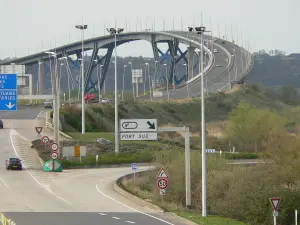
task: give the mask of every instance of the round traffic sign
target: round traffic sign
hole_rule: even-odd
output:
[[[53,159],[57,159],[58,157],[58,153],[54,152],[50,154],[51,158]]]
[[[166,189],[168,186],[168,181],[166,179],[162,178],[158,180],[157,183],[158,188],[162,189]]]
[[[50,141],[49,137],[45,136],[44,135],[41,139],[44,144],[46,144]]]
[[[58,150],[58,144],[56,143],[54,143],[51,145],[51,149],[54,151]]]

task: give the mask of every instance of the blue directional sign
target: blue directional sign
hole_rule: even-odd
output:
[[[0,111],[17,111],[17,74],[0,74]]]
[[[131,166],[132,170],[137,170],[138,168],[138,164],[136,163],[132,163]]]

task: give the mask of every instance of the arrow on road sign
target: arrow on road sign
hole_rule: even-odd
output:
[[[12,104],[10,101],[9,104],[5,104],[9,109],[13,108],[15,105],[16,104]]]
[[[275,212],[277,212],[280,204],[280,198],[271,198],[270,200],[273,208]]]
[[[149,129],[155,129],[155,123],[154,122],[152,123],[149,121],[147,121],[148,126],[149,124]]]
[[[159,174],[158,172],[157,178],[168,178],[168,176],[164,169],[165,168],[161,168]]]

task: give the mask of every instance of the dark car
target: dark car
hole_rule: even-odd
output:
[[[3,126],[3,122],[0,118],[0,129],[3,129],[4,125]]]
[[[7,171],[8,170],[22,170],[22,164],[20,159],[18,158],[9,158],[5,163]]]

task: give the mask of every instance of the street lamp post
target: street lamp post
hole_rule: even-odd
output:
[[[156,89],[156,77],[157,69],[157,65],[158,61],[155,61],[155,66],[154,79],[154,89]]]
[[[98,77],[100,76],[99,73],[99,68],[98,61],[97,59],[93,61],[97,63],[96,68],[97,66],[97,68],[96,72],[98,84],[97,83],[98,89],[98,96],[99,94],[98,98],[99,105],[101,102],[101,95],[100,80],[102,80]],[[104,65],[100,65],[100,75],[101,73],[101,67]]]
[[[188,84],[189,86],[188,79],[188,68],[187,64],[183,64],[183,65],[186,69],[187,78],[186,83],[187,88],[188,98],[190,97],[189,92],[189,88]]]
[[[200,35],[201,47],[201,98],[201,109],[202,133],[202,216],[205,217],[207,216],[207,198],[206,177],[206,136],[205,131],[206,133],[205,124],[205,106],[204,85],[204,73],[203,54],[204,50],[203,45],[203,33],[205,32],[206,28],[202,26],[200,27],[195,27],[196,32]]]
[[[58,144],[59,144],[59,116],[58,93],[58,82],[57,63],[57,56],[55,52],[46,52],[44,53],[49,54],[49,59],[51,60],[51,56],[54,58],[53,63],[53,70],[55,71],[49,70],[51,71],[52,83],[52,94],[54,98],[53,100],[54,110],[53,116],[54,122],[54,142]],[[50,68],[52,67],[51,65],[51,61],[50,62]]]
[[[124,79],[127,65],[124,65],[123,77],[122,84],[122,100],[124,100]]]
[[[133,81],[134,78],[132,72],[132,62],[128,62],[128,63],[130,66],[131,72],[132,82],[132,86],[133,98],[135,102],[135,97],[134,84],[134,79]],[[135,80],[137,80],[136,78]]]
[[[168,101],[169,99],[169,87],[168,74],[167,64],[162,64],[165,66],[166,72],[165,76],[167,81],[167,91]]]
[[[82,134],[85,134],[85,101],[84,97],[85,91],[85,84],[84,67],[84,30],[88,28],[88,25],[77,25],[74,27],[82,31],[82,54],[81,59],[82,57],[81,63],[81,67],[82,71],[81,78],[82,97],[81,101],[82,105]]]
[[[115,57],[114,61],[115,65],[115,153],[118,154],[119,152],[119,136],[118,117],[118,95],[117,76],[117,34],[119,34],[125,30],[122,28],[118,28],[114,27],[116,28],[112,28],[108,29],[107,27],[107,31],[112,35],[114,35],[114,39]]]

